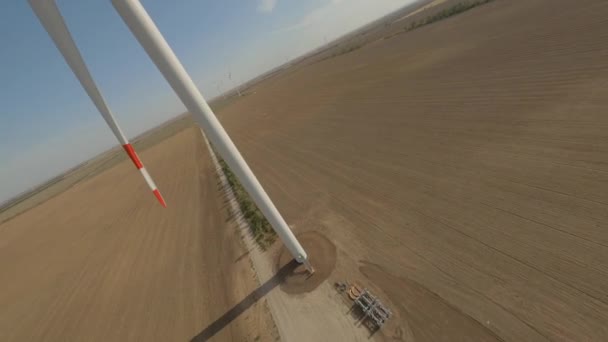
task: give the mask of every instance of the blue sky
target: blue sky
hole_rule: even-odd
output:
[[[117,144],[115,139],[31,10],[26,0],[0,1],[0,41],[3,47],[0,53],[0,168],[0,203]],[[159,28],[207,99],[217,96],[217,83],[222,82],[223,91],[235,86],[226,77],[231,70],[233,82],[242,82],[322,44],[325,36],[330,40],[409,3],[414,0],[142,0],[144,5]],[[185,111],[182,105],[113,9],[110,0],[57,0],[58,5],[93,76],[126,135],[130,138]]]

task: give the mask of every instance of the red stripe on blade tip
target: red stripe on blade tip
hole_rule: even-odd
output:
[[[143,165],[138,156],[133,148],[131,144],[127,144],[123,145],[123,147],[126,152],[137,168],[137,169],[141,169],[143,166]]]
[[[167,206],[165,201],[163,197],[158,189],[154,189],[153,192],[155,196],[161,205],[166,208]]]

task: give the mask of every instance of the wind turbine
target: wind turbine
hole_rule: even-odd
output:
[[[236,82],[232,79],[232,75],[231,70],[228,74],[228,79],[232,81],[233,86],[235,86]],[[236,86],[237,93],[240,98],[241,94],[239,86]]]
[[[222,84],[221,80],[217,81],[215,83],[218,94],[218,96],[221,95],[223,96],[221,97],[225,99],[225,95],[226,94],[222,95]]]
[[[140,172],[156,198],[163,207],[166,207],[166,203],[152,178],[146,169],[132,146],[120,128],[91,75],[70,33],[54,0],[29,0],[30,5],[68,64],[71,69],[102,116],[131,160]]]
[[[239,180],[296,261],[304,265],[310,273],[314,271],[307,254],[249,167],[198,89],[142,5],[138,0],[112,0],[112,4],[123,20],[188,110],[195,118],[205,135]],[[74,64],[73,60],[80,60],[81,69],[86,68],[79,54],[74,59],[75,46],[56,6],[54,0],[29,0],[30,4],[53,39],[60,50],[65,50],[72,53],[62,53],[70,65]],[[90,76],[87,71],[88,78],[84,78],[86,82],[81,81],[84,87],[92,88],[90,84],[94,85]],[[101,95],[94,97],[90,95],[96,104],[100,102],[107,113],[110,113],[103,101],[95,101],[97,97],[101,99]]]

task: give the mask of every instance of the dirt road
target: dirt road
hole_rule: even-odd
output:
[[[457,16],[304,68],[290,70],[255,87],[254,92],[221,111],[221,119],[280,210],[299,233],[315,229],[328,237],[338,248],[337,266],[329,281],[349,279],[367,284],[396,311],[397,318],[374,338],[410,341],[471,340],[539,341],[608,341],[608,184],[608,115],[608,24],[608,3],[600,0],[499,0]]]
[[[228,221],[221,194],[217,189],[217,178],[207,151],[196,129],[189,129],[144,152],[142,157],[166,198],[169,207],[165,210],[157,204],[138,173],[130,162],[126,162],[74,186],[69,190],[0,226],[0,341],[187,341],[226,340],[249,341],[273,341],[279,336],[263,299],[243,302],[258,286],[236,229]]]

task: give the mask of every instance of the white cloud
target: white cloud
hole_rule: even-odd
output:
[[[391,12],[399,8],[412,3],[417,0],[352,0],[348,1],[340,0],[329,0],[324,5],[320,6],[305,14],[295,23],[289,26],[278,29],[274,33],[294,31],[305,31],[310,28],[313,31],[325,31],[334,38]]]
[[[274,9],[276,5],[278,0],[259,0],[258,5],[258,11],[266,13],[272,12]]]

